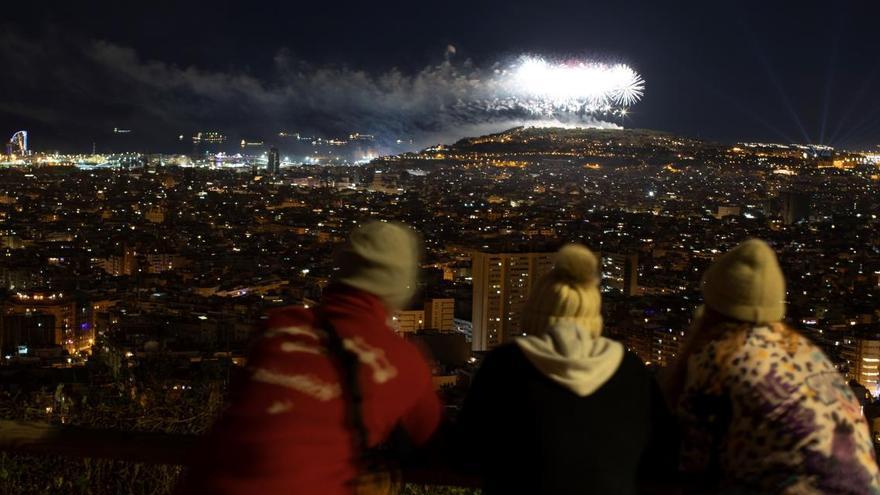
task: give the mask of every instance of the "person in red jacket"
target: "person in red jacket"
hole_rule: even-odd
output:
[[[418,350],[395,334],[389,326],[390,312],[404,307],[414,294],[418,274],[419,243],[416,234],[404,225],[374,221],[353,230],[349,242],[337,253],[337,273],[317,308],[288,307],[270,313],[265,333],[258,340],[247,362],[248,378],[231,392],[231,404],[212,431],[191,468],[181,490],[190,493],[245,494],[295,493],[328,495],[357,493],[359,480],[365,479],[364,451],[385,441],[397,429],[402,429],[416,446],[426,443],[440,424],[442,408],[431,382],[430,368]]]

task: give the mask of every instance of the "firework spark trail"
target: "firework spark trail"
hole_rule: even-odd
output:
[[[521,103],[525,109],[532,109],[535,114],[562,113],[608,113],[624,110],[638,101],[644,93],[644,81],[634,70],[623,64],[609,65],[591,62],[580,62],[564,64],[555,64],[539,57],[521,57],[509,71],[502,71],[500,85],[511,95],[507,98]]]
[[[443,106],[444,123],[439,127],[491,129],[493,124],[499,129],[518,125],[619,128],[612,120],[625,116],[629,108],[641,100],[645,90],[645,82],[637,72],[625,64],[606,64],[592,61],[556,62],[537,56],[522,56],[507,64],[490,71],[467,65],[463,72],[448,60],[436,74],[443,74],[430,83],[439,101],[448,100]]]
[[[625,64],[608,64],[586,61],[558,63],[537,56],[522,56],[503,68],[490,72],[474,69],[463,77],[470,83],[458,93],[455,104],[449,106],[446,110],[465,120],[490,121],[500,117],[509,116],[546,121],[574,122],[579,120],[590,122],[607,117],[620,117],[627,114],[628,108],[637,103],[644,94],[645,82],[637,72]],[[454,75],[459,76],[454,66],[446,66]]]

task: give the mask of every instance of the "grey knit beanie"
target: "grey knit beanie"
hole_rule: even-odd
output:
[[[404,309],[415,294],[419,267],[420,242],[416,233],[409,227],[404,224],[371,220],[352,231],[349,241],[338,251],[336,260],[339,270],[336,279],[340,283],[363,290],[379,297],[390,311]]]

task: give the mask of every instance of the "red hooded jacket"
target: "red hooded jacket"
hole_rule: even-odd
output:
[[[353,493],[347,484],[357,473],[351,425],[347,424],[345,395],[338,363],[328,357],[323,334],[312,327],[316,320],[313,310],[290,307],[270,313],[266,332],[257,342],[248,361],[249,379],[232,391],[232,404],[215,426],[198,458],[194,463],[184,487],[188,493],[246,494],[296,493],[330,495]],[[393,333],[387,324],[388,314],[379,298],[362,291],[344,286],[333,286],[326,291],[320,309],[343,340],[345,347],[360,356],[359,376],[363,399],[363,415],[371,446],[381,443],[399,423],[416,445],[424,444],[440,423],[442,408],[432,386],[429,367],[417,349]]]

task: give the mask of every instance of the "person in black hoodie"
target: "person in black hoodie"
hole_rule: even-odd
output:
[[[654,378],[637,356],[625,350],[622,344],[602,336],[601,300],[597,257],[583,245],[571,244],[558,251],[554,268],[534,285],[524,311],[522,336],[489,352],[476,373],[457,422],[454,451],[460,465],[483,478],[483,494],[626,494],[638,491],[640,478],[659,476],[674,469],[676,442],[672,434],[674,424]]]

